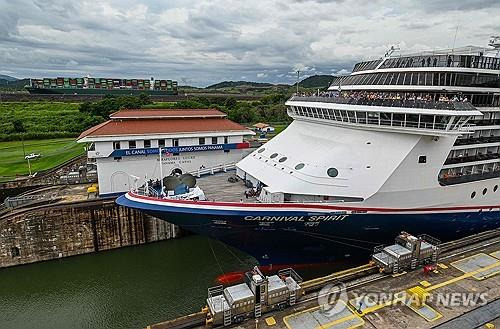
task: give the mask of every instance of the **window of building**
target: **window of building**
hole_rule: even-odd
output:
[[[218,138],[216,137],[212,137],[212,144],[217,144],[218,142]]]
[[[228,144],[228,136],[224,136],[224,144]]]
[[[423,164],[427,163],[426,162],[426,156],[424,155],[420,155],[418,161],[418,163]]]
[[[144,148],[151,148],[151,140],[144,140]]]
[[[120,148],[120,142],[118,141],[114,141],[113,144],[113,149],[115,150],[119,150]]]
[[[135,149],[136,147],[136,141],[129,141],[129,149]]]
[[[172,139],[172,146],[174,147],[178,147],[179,145],[179,139]]]
[[[205,138],[204,137],[200,137],[199,140],[199,145],[204,145],[205,143]]]
[[[159,141],[158,139],[158,146],[162,148],[165,147],[165,141],[164,139],[160,139]]]

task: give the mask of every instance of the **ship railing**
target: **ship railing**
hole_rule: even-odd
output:
[[[477,110],[470,102],[455,101],[441,102],[437,101],[415,100],[391,99],[379,99],[357,98],[344,97],[334,96],[330,97],[320,96],[293,96],[288,100],[291,101],[321,102],[354,105],[362,105],[373,106],[390,107],[413,108],[448,110]]]
[[[189,172],[189,173],[198,177],[200,177],[209,174],[213,175],[214,174],[220,172],[226,172],[229,170],[234,170],[236,167],[236,162],[232,162],[230,163],[222,164],[211,167],[205,168],[200,168],[194,171]]]
[[[412,128],[429,130],[456,131],[469,131],[474,124],[458,124],[452,126],[448,126],[448,122],[436,122],[436,119],[431,122],[420,120],[421,121],[398,120],[383,118],[383,115],[388,113],[376,113],[370,116],[363,112],[364,115],[357,114],[361,112],[354,112],[356,115],[337,114],[331,110],[317,108],[316,111],[306,111],[299,109],[288,109],[293,115],[303,117],[318,119],[329,120],[344,123],[348,123],[379,126],[385,126],[399,128]]]
[[[226,172],[230,170],[234,170],[236,167],[236,162],[229,162],[231,163],[222,164],[206,168],[201,168],[194,171],[188,172],[191,174],[199,177],[210,174],[212,175],[218,173],[222,172]],[[156,188],[152,186],[147,182],[141,186],[132,188],[131,191],[139,195],[147,196],[151,197],[162,198],[161,191]]]

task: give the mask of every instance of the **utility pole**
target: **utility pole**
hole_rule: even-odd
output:
[[[299,90],[299,84],[300,74],[300,70],[297,70],[297,81],[296,92],[298,96]]]
[[[29,170],[29,174],[31,177],[32,174],[30,162],[30,160],[31,159],[27,158]]]
[[[163,198],[164,193],[163,184],[163,177],[162,160],[162,149],[163,148],[159,147],[159,152],[160,170],[160,186],[161,190],[160,194]]]

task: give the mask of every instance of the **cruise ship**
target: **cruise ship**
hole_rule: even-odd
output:
[[[427,234],[444,241],[500,227],[500,37],[492,37],[488,47],[467,47],[409,54],[403,54],[393,49],[379,59],[361,62],[355,65],[350,75],[336,77],[327,92],[314,95],[295,95],[286,102],[287,112],[293,121],[288,128],[236,164],[236,174],[243,182],[240,194],[219,201],[200,193],[170,196],[172,192],[156,194],[149,189],[136,189],[116,199],[118,204],[141,210],[197,233],[215,238],[251,254],[263,265],[336,262],[349,257],[366,256],[378,245],[391,242],[401,230],[415,235]]]

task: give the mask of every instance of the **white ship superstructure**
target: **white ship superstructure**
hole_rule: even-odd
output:
[[[461,49],[406,55],[391,55],[380,59],[357,64],[350,76],[336,77],[325,96],[294,96],[286,103],[289,115],[295,120],[288,129],[238,164],[239,175],[264,186],[263,199],[268,202],[279,201],[355,202],[372,207],[435,207],[458,205],[493,204],[498,200],[500,176],[500,58],[491,55],[494,49],[466,47]]]
[[[376,245],[388,242],[403,230],[416,235],[426,233],[444,241],[500,227],[500,63],[498,38],[493,38],[490,48],[470,47],[405,55],[390,53],[380,59],[355,64],[352,74],[335,78],[328,91],[314,95],[295,95],[286,102],[287,110],[293,122],[281,133],[237,163],[237,175],[252,189],[250,194],[229,195],[223,200],[214,200],[205,192],[208,201],[194,200],[175,200],[130,192],[116,200],[119,204],[139,209],[198,233],[208,235],[248,252],[262,263],[296,263],[334,261],[340,258],[369,254]]]

